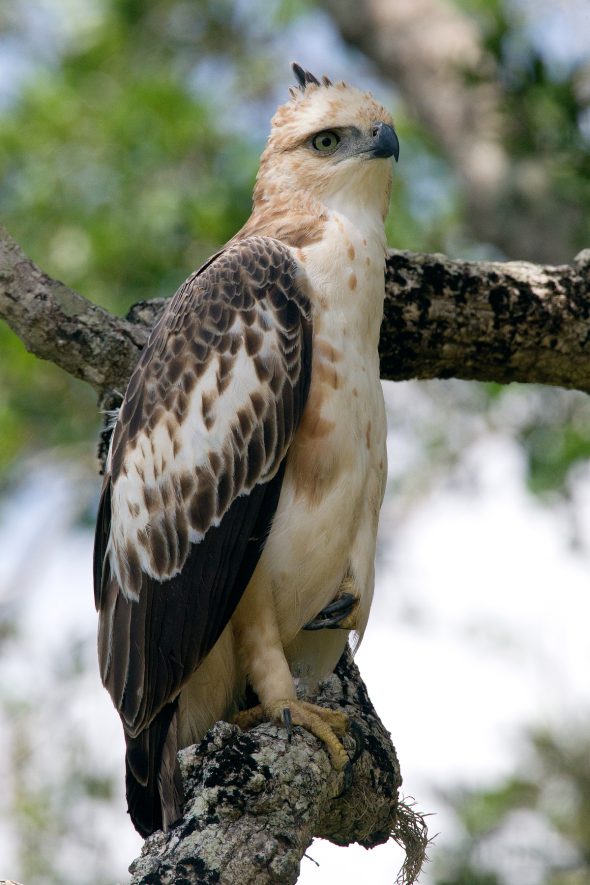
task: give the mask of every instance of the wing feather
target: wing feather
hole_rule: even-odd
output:
[[[128,739],[134,740],[177,695],[181,687],[220,636],[256,566],[278,502],[286,453],[302,414],[310,382],[311,352],[310,306],[299,281],[299,271],[287,246],[268,238],[254,237],[235,243],[187,280],[170,302],[149,339],[131,379],[114,432],[99,512],[95,549],[95,593],[99,616],[99,653],[102,677],[121,715]]]

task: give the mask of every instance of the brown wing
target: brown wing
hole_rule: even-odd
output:
[[[189,279],[174,296],[151,335],[129,383],[114,434],[100,506],[95,545],[95,594],[99,617],[99,655],[102,679],[120,713],[129,742],[128,759],[139,782],[148,782],[158,747],[146,748],[143,733],[159,713],[171,722],[168,706],[218,638],[234,610],[256,566],[278,502],[285,456],[303,411],[310,380],[311,352],[310,306],[298,282],[298,270],[288,249],[273,239],[253,237],[234,244]]]

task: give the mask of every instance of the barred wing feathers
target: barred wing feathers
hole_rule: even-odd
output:
[[[121,715],[128,740],[128,764],[138,781],[145,784],[154,774],[154,754],[161,757],[172,712],[165,709],[222,633],[254,570],[278,502],[286,453],[302,414],[309,387],[311,368],[311,334],[310,307],[289,249],[271,238],[252,237],[233,244],[190,277],[171,300],[148,341],[130,381],[115,430],[100,504],[95,546],[95,597],[99,615],[99,655],[102,679]],[[164,711],[149,735],[141,733]]]

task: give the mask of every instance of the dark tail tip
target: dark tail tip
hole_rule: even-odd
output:
[[[176,716],[177,712],[177,700],[164,707],[147,728],[135,738],[126,736],[127,749],[126,756],[126,790],[128,810],[136,830],[145,838],[157,830],[166,829],[181,817],[183,803],[182,784],[176,758],[178,748]]]
[[[142,837],[146,838],[154,832],[161,829],[163,825],[161,801],[157,788],[157,784],[149,783],[144,786],[136,779],[128,762],[126,760],[126,791],[128,811],[135,828]]]

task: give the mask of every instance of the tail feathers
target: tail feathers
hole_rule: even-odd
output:
[[[178,745],[177,734],[177,713],[175,709],[172,723],[169,729],[168,736],[163,748],[160,769],[158,776],[158,790],[161,802],[162,816],[162,828],[166,831],[182,817],[182,812],[184,800],[182,782],[179,766],[177,760]]]
[[[126,789],[128,810],[136,830],[145,838],[160,828],[165,830],[182,816],[182,785],[176,757],[178,748],[177,733],[177,700],[164,707],[147,728],[134,738],[126,736]]]

